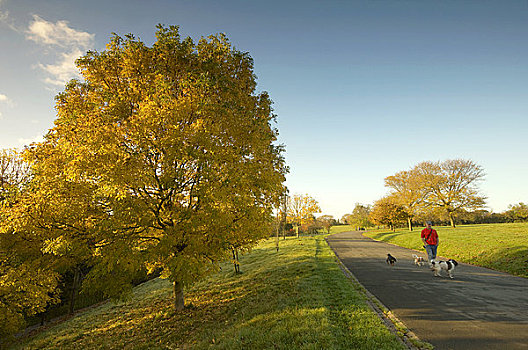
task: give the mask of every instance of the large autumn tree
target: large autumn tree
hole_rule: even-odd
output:
[[[461,210],[472,210],[482,208],[485,204],[486,197],[480,193],[479,184],[483,179],[485,175],[483,168],[471,160],[461,159],[453,159],[440,162],[422,162],[415,167],[415,171],[418,172],[423,186],[427,192],[424,202],[428,205],[434,207],[441,208],[449,219],[452,227],[455,228],[455,214]]]
[[[257,93],[252,59],[249,54],[235,50],[224,35],[211,36],[195,42],[189,38],[182,39],[176,26],[159,26],[154,44],[150,47],[132,35],[114,36],[103,52],[90,51],[76,62],[85,81],[71,81],[57,98],[57,120],[44,141],[32,148],[29,155],[38,181],[48,188],[57,180],[54,202],[62,203],[56,215],[52,207],[40,206],[49,211],[40,227],[55,231],[50,240],[54,251],[59,250],[61,239],[78,243],[80,253],[91,257],[92,267],[85,281],[85,286],[98,285],[127,285],[133,272],[142,265],[162,271],[162,275],[174,282],[175,309],[183,308],[183,287],[217,266],[231,248],[252,244],[266,235],[273,208],[282,193],[285,171],[282,146],[276,144],[277,135],[269,95],[265,92]],[[73,217],[66,215],[76,204],[83,213]],[[69,191],[77,193],[70,202]]]
[[[414,217],[416,216],[423,205],[425,199],[431,191],[430,187],[424,186],[425,182],[420,171],[416,167],[406,171],[401,171],[391,176],[385,177],[385,186],[391,189],[391,195],[397,203],[403,206],[407,215],[407,219],[409,231],[413,230],[412,222]]]

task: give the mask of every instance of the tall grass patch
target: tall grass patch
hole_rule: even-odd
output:
[[[328,247],[323,236],[309,237],[281,239],[278,253],[273,239],[265,242],[240,258],[242,274],[235,274],[231,265],[226,263],[219,272],[186,290],[186,308],[181,312],[174,312],[172,308],[170,283],[160,279],[151,280],[135,288],[132,298],[126,302],[116,303],[109,302],[62,323],[16,345],[15,348],[32,349],[72,348],[149,349],[209,349],[404,349],[396,336],[389,332],[375,313],[368,307],[364,298],[353,286],[338,267],[334,255]]]
[[[508,223],[503,224],[460,225],[455,228],[447,226],[435,227],[439,234],[440,242],[437,255],[455,259],[459,261],[489,268],[527,278],[528,274],[528,223]],[[364,234],[374,239],[413,249],[424,251],[420,235],[422,228],[418,228],[410,233],[407,229],[399,229],[394,232],[387,230],[374,230],[370,231]]]

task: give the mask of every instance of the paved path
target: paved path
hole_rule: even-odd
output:
[[[399,318],[403,323],[421,339],[434,345],[436,349],[528,349],[528,279],[465,264],[459,264],[454,272],[454,279],[434,277],[428,267],[418,267],[413,264],[412,255],[415,251],[366,238],[357,232],[346,232],[328,236],[328,243],[344,264],[362,284]],[[388,252],[399,260],[394,267],[387,265],[385,261]],[[419,255],[426,257],[425,252]]]

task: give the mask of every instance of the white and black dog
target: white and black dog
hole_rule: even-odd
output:
[[[432,260],[431,263],[431,268],[434,272],[434,276],[435,276],[441,277],[441,273],[440,275],[441,270],[445,270],[448,274],[451,279],[453,279],[454,278],[452,274],[455,268],[458,264],[457,261],[453,260],[454,259],[450,259],[446,261],[440,261]]]
[[[412,254],[412,255],[414,259],[414,264],[418,266],[426,265],[425,264],[426,259],[421,256],[419,256],[415,254]]]

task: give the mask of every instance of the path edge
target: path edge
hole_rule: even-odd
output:
[[[332,251],[340,268],[346,277],[350,280],[357,291],[364,295],[368,306],[379,316],[381,320],[392,333],[396,335],[401,342],[410,350],[430,350],[435,349],[433,345],[420,339],[400,320],[381,301],[363,286],[355,276],[344,264],[341,260],[338,254],[331,246],[328,242],[327,237],[325,237],[325,241]]]

